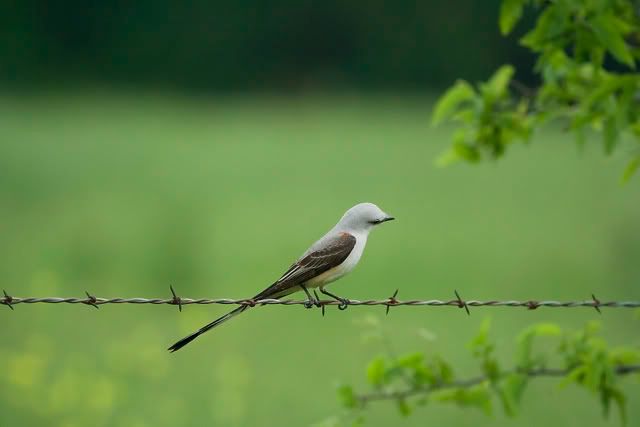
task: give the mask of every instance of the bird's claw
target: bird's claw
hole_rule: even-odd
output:
[[[325,295],[329,296],[338,302],[339,302],[338,307],[340,311],[346,310],[350,304],[351,303],[349,299],[343,298],[333,294],[323,289],[321,289],[321,293],[325,294]]]
[[[322,305],[320,303],[318,299],[312,298],[308,298],[304,303],[304,307],[308,309],[315,307],[321,307]]]
[[[346,310],[348,307],[350,303],[349,299],[341,298],[337,300],[341,303],[338,305],[338,309],[342,311]]]

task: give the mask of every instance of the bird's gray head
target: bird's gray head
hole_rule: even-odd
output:
[[[395,218],[382,211],[378,206],[372,203],[360,203],[347,210],[341,219],[338,224],[342,228],[357,231],[368,231],[378,224],[395,219]]]

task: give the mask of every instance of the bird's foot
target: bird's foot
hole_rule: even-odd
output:
[[[338,309],[342,311],[348,308],[350,301],[349,299],[343,298],[329,292],[321,288],[320,291],[323,294],[329,296],[335,300],[339,302]]]
[[[312,297],[309,297],[304,303],[304,307],[308,309],[315,307],[321,307],[320,301],[316,298]]]
[[[345,298],[337,298],[335,299],[341,303],[338,305],[338,309],[342,311],[347,309],[350,303],[350,300]]]
[[[305,308],[309,309],[313,307],[313,306],[317,307],[321,307],[322,305],[319,300],[316,293],[315,295],[315,299],[311,294],[306,287],[307,286],[301,285],[301,287],[307,296],[307,300],[304,304]]]

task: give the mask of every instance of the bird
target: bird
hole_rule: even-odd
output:
[[[386,213],[373,203],[359,203],[347,210],[334,227],[307,249],[282,275],[278,280],[252,298],[256,301],[263,299],[277,299],[302,290],[307,295],[306,307],[310,308],[314,305],[318,305],[318,301],[309,294],[309,289],[319,288],[320,292],[339,301],[346,307],[347,300],[324,289],[327,285],[341,278],[353,270],[360,260],[366,245],[370,231],[378,225],[396,219]],[[249,305],[242,305],[178,341],[167,349],[171,352],[175,352],[191,342],[204,333],[218,326],[248,309]]]

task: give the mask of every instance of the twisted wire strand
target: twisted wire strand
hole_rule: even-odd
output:
[[[595,308],[598,312],[600,308],[640,308],[640,301],[612,301],[602,302],[593,296],[591,300],[562,301],[546,300],[490,300],[486,301],[476,300],[462,300],[456,291],[457,299],[447,300],[400,300],[396,299],[397,292],[392,296],[386,299],[372,300],[374,299],[362,300],[352,299],[340,301],[336,300],[317,300],[314,305],[319,307],[332,306],[339,306],[343,308],[347,306],[384,306],[388,307],[409,306],[425,306],[436,307],[449,306],[464,308],[468,311],[469,307],[523,307],[529,309],[536,309],[540,307],[561,308],[573,308],[580,307]],[[202,298],[198,299],[177,297],[172,287],[173,298],[143,298],[139,297],[125,298],[120,297],[110,298],[96,297],[88,293],[86,297],[13,297],[4,292],[4,297],[0,297],[0,304],[6,305],[12,308],[16,305],[41,303],[54,304],[83,304],[97,307],[106,304],[141,304],[164,305],[205,305],[212,304],[253,306],[260,305],[310,305],[308,300],[297,300],[263,299],[259,300],[222,298],[214,299]]]

